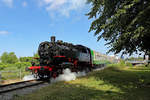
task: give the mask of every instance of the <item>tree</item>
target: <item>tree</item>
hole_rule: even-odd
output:
[[[0,58],[2,63],[7,64],[13,64],[19,61],[18,60],[18,59],[14,52],[9,52],[11,53],[4,52],[1,57],[2,58]]]
[[[87,14],[89,17],[89,19],[95,18],[95,19],[92,23],[89,32],[94,31],[95,31],[94,35],[97,36],[98,36],[98,41],[102,38],[103,38],[107,41],[106,45],[109,45],[110,48],[108,52],[113,52],[116,54],[120,52],[122,52],[122,54],[133,54],[133,52],[136,52],[141,51],[150,56],[150,41],[149,43],[150,35],[150,19],[149,15],[150,11],[150,1],[146,0],[99,0],[88,0],[88,3],[91,3],[92,5],[91,11]]]
[[[6,52],[4,52],[0,58],[1,60],[1,62],[6,64],[7,63],[8,53]]]

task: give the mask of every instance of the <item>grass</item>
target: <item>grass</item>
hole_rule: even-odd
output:
[[[67,82],[58,82],[50,85],[25,96],[17,96],[13,98],[16,100],[150,100],[150,68],[142,67],[116,67],[110,66],[105,69],[101,71],[95,71],[90,73],[86,76],[85,77],[81,77],[73,81]]]

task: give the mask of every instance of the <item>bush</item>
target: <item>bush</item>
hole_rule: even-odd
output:
[[[125,61],[121,59],[119,64],[121,67],[126,66]]]
[[[8,70],[19,69],[23,69],[23,70],[27,67],[31,66],[31,63],[29,62],[18,62],[14,64],[8,64],[0,63],[0,70],[6,70],[4,69]]]
[[[108,67],[123,67],[127,66],[124,60],[120,60],[120,62],[118,63],[109,64]]]
[[[19,63],[15,63],[15,66],[19,69],[25,69],[27,67],[31,66],[31,63],[29,62],[17,62]]]
[[[127,62],[126,61],[126,66],[133,67],[133,65],[131,63]]]
[[[3,63],[0,63],[0,70],[2,70],[7,67],[8,67],[8,65]]]

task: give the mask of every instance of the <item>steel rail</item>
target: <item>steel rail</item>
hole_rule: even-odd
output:
[[[34,86],[45,83],[45,81],[38,81],[34,80],[30,80],[28,81],[24,81],[10,84],[5,85],[1,85],[0,88],[0,94],[1,94],[13,91],[25,88]],[[22,85],[24,86],[17,86],[19,85],[23,84]],[[36,83],[31,83],[34,82]],[[3,88],[4,90],[2,90]],[[27,83],[28,83],[28,84],[27,85]],[[6,88],[7,89],[5,89],[5,88]]]
[[[29,81],[24,81],[12,83],[3,85],[0,85],[0,88],[9,86],[14,85],[16,85],[28,82],[37,81],[35,80],[27,80]]]

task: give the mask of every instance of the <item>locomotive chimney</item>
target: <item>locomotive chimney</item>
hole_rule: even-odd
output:
[[[51,42],[55,42],[55,36],[51,36]]]

